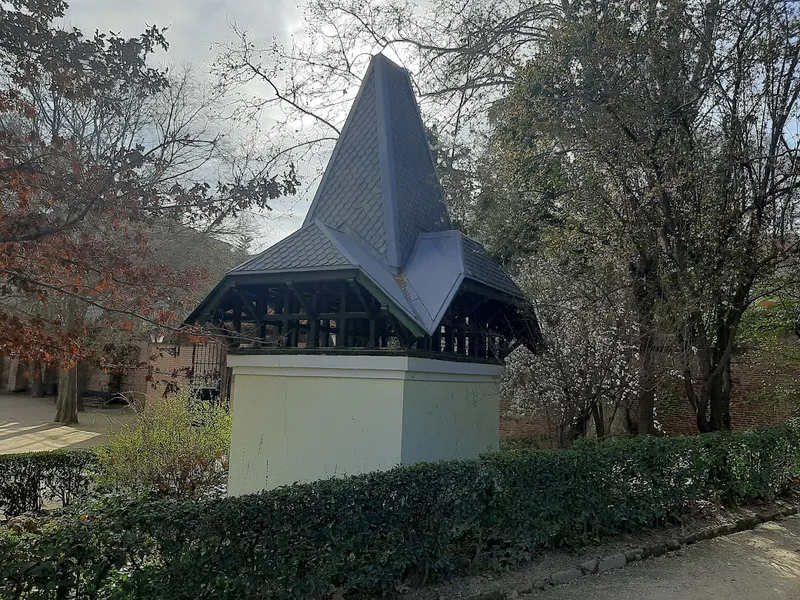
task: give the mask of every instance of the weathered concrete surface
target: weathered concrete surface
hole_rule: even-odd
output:
[[[39,398],[32,398],[26,394],[16,394],[0,393],[0,454],[51,450],[65,448],[91,447],[103,443],[108,440],[109,433],[124,423],[131,423],[136,419],[131,409],[118,407],[107,409],[87,407],[86,411],[79,414],[80,424],[67,426],[52,422],[55,412],[55,406],[53,397]]]
[[[533,597],[557,600],[584,600],[589,597],[593,600],[731,600],[736,599],[761,600],[786,599],[800,600],[800,515],[780,521],[761,524],[753,530],[696,543],[676,553],[634,563],[622,569],[599,575],[582,577],[567,585],[534,592]]]

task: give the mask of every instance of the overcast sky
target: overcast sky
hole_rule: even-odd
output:
[[[276,0],[68,0],[70,5],[67,15],[68,23],[88,32],[95,29],[118,32],[131,37],[140,33],[146,25],[169,26],[167,36],[170,43],[170,55],[177,61],[186,60],[197,63],[210,60],[210,45],[225,40],[229,33],[229,23],[234,20],[254,34],[269,40],[275,35],[287,42],[290,34],[299,28],[301,21],[301,12],[296,2]]]
[[[235,21],[239,26],[248,30],[254,40],[262,38],[267,46],[275,35],[283,44],[289,42],[292,35],[301,35],[302,12],[295,1],[267,0],[68,0],[69,6],[65,23],[79,28],[87,34],[95,30],[116,32],[126,36],[136,36],[147,26],[169,27],[166,36],[170,44],[169,61],[175,63],[188,62],[198,65],[209,65],[213,57],[212,45],[224,41],[230,36],[230,23]],[[260,250],[287,235],[299,227],[310,203],[308,197],[278,204],[276,212],[281,215],[264,225],[259,234],[262,238],[254,243],[252,250]]]

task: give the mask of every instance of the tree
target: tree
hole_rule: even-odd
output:
[[[695,411],[700,432],[730,428],[731,361],[743,312],[762,294],[757,285],[797,258],[798,242],[792,231],[796,224],[798,179],[797,146],[791,124],[796,120],[800,90],[798,12],[794,3],[769,1],[692,3],[677,0],[664,2],[572,2],[568,19],[559,24],[524,70],[504,109],[507,159],[529,193],[522,196],[535,213],[548,215],[554,222],[571,223],[589,237],[621,239],[640,328],[639,357],[641,362],[640,431],[652,429],[652,385],[643,378],[653,371],[658,330],[693,352],[684,365],[687,398]],[[560,176],[558,194],[542,193],[542,183],[550,181],[555,156]]]
[[[85,341],[87,313],[107,326],[128,331],[135,319],[173,327],[186,292],[201,283],[196,272],[177,273],[157,257],[149,231],[164,221],[211,230],[250,207],[268,208],[271,199],[294,192],[297,182],[290,166],[284,175],[270,176],[263,162],[253,157],[221,163],[219,157],[231,154],[210,110],[214,97],[199,94],[187,72],[170,79],[166,71],[148,66],[149,57],[157,47],[168,48],[161,30],[152,27],[136,39],[98,33],[88,39],[77,29],[63,30],[55,24],[67,5],[56,0],[20,0],[0,6],[0,59],[5,77],[0,99],[0,297],[20,300],[0,316],[1,347],[31,361],[59,362],[61,369],[57,421],[77,421],[76,363],[92,353]],[[230,166],[229,177],[223,178],[223,163]]]
[[[596,438],[606,437],[616,422],[626,426],[629,420],[628,412],[637,394],[638,375],[636,369],[636,325],[626,284],[626,273],[602,245],[575,234],[553,230],[542,241],[534,261],[528,259],[521,268],[521,283],[534,301],[544,338],[543,348],[537,355],[520,348],[507,358],[501,390],[515,413],[543,420],[548,424],[550,434],[561,447],[569,446],[575,439],[586,436],[593,422]]]

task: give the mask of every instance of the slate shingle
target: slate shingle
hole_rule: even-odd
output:
[[[462,235],[462,253],[465,277],[514,296],[522,298],[523,294],[514,282],[492,258],[487,255],[482,245]]]
[[[376,81],[374,69],[370,69],[366,77],[338,143],[305,221],[304,226],[318,219],[330,227],[341,229],[348,226],[363,240],[385,256],[387,251],[387,242],[381,185],[381,154],[379,150],[379,137],[375,89]]]
[[[410,254],[418,234],[428,232],[445,231],[451,228],[432,158],[417,104],[406,71],[386,60],[386,70],[390,115],[391,137],[393,148],[393,169],[396,182],[396,198],[398,218],[399,251],[402,265]]]
[[[338,249],[319,227],[314,223],[302,228],[250,260],[235,268],[230,272],[235,273],[292,270],[335,267],[343,267],[352,266],[350,262]]]

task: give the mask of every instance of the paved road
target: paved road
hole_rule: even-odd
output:
[[[536,598],[555,600],[759,600],[800,599],[800,515],[779,522],[763,524],[754,530],[706,541],[687,547],[678,554],[642,561],[620,570],[601,575],[584,577],[571,584],[537,593]]]

